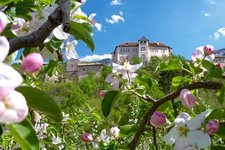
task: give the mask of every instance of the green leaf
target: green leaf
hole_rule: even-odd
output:
[[[143,76],[138,76],[135,78],[135,82],[138,83],[144,84],[146,87],[151,87],[152,85],[156,85],[159,83],[157,81],[145,75],[141,75]]]
[[[100,122],[101,120],[102,122],[102,120],[99,114],[98,114],[94,112],[92,114],[93,118]]]
[[[110,91],[106,93],[104,98],[101,103],[101,109],[104,116],[107,117],[109,115],[111,108],[113,104],[117,100],[118,94],[120,92],[116,91]]]
[[[175,76],[177,77],[173,77],[172,82],[172,87],[177,88],[182,85],[190,81],[190,79],[186,77],[180,76]]]
[[[12,23],[8,23],[6,27],[1,34],[8,38],[13,38],[17,36],[13,34],[11,29],[12,25]]]
[[[220,88],[216,94],[218,100],[221,105],[223,104],[225,96],[224,97],[225,91],[225,83],[224,83],[221,89]]]
[[[60,40],[55,37],[53,37],[50,41],[45,44],[44,44],[48,50],[52,53],[53,53],[57,50],[61,49],[60,46],[62,45],[63,41],[64,40]]]
[[[21,0],[1,0],[0,3],[0,4],[5,6],[13,2],[13,3],[17,3]]]
[[[34,0],[22,0],[12,6],[16,8],[16,13],[17,17],[20,17],[25,19],[26,20],[31,20],[32,18],[31,14],[31,10],[33,10],[37,8],[37,7],[34,2],[36,1]]]
[[[198,74],[202,72],[203,71],[200,67],[200,66],[195,67],[193,63],[190,63],[189,67],[191,72],[194,74]]]
[[[72,21],[71,22],[71,27],[69,31],[69,33],[73,35],[74,36],[76,40],[80,40],[80,39],[86,43],[87,45],[91,50],[93,53],[94,47],[94,42],[91,35],[92,31],[90,25],[89,25],[86,23],[82,23],[82,24]]]
[[[222,125],[221,123],[219,129],[216,133],[216,135],[224,139],[225,139],[225,124],[223,123]]]
[[[138,126],[135,124],[130,124],[128,125],[124,125],[120,127],[120,137],[122,138],[131,136],[135,133]]]
[[[211,146],[211,150],[225,150],[225,146],[219,145],[213,145],[215,146]]]
[[[182,70],[183,69],[183,65],[181,61],[177,59],[173,59],[168,62],[166,63],[161,63],[159,69],[156,71],[160,71],[175,70]]]
[[[11,133],[15,138],[15,139],[19,144],[22,149],[27,150],[38,150],[40,149],[39,145],[39,141],[36,135],[36,133],[31,124],[26,118],[23,122],[17,124],[13,124],[7,125],[7,126],[11,132]]]
[[[225,117],[225,110],[223,109],[215,109],[213,110],[212,110],[211,114],[208,116],[207,116],[206,120],[216,119],[220,120],[223,119],[224,121]]]
[[[58,61],[57,60],[53,60],[51,59],[48,64],[43,70],[43,72],[49,74],[47,75],[51,77],[55,75],[56,75],[56,71],[61,72],[61,71],[58,65]]]
[[[36,88],[30,87],[18,87],[16,90],[24,95],[24,97],[25,97],[29,107],[35,110],[43,113],[48,117],[53,120],[57,122],[62,120],[62,113],[58,105],[54,100],[54,99],[44,92]]]
[[[206,77],[210,78],[214,77],[212,78],[218,78],[222,79],[222,69],[217,67],[212,63],[206,60],[203,60],[202,63],[203,67],[207,69],[208,70],[207,75]]]

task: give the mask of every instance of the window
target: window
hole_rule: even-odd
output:
[[[163,54],[164,52],[165,54],[165,50],[161,50]]]
[[[83,68],[83,72],[85,69],[86,68]]]
[[[122,56],[121,55],[120,60],[124,60],[124,56]]]
[[[145,47],[141,47],[141,51],[145,51]]]
[[[146,58],[145,54],[143,54],[140,56],[142,57],[140,58],[144,60]]]

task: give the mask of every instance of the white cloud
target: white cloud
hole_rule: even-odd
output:
[[[111,5],[122,5],[122,4],[121,0],[112,0],[110,4]]]
[[[94,27],[96,27],[97,31],[102,31],[102,24],[98,23],[95,23]]]
[[[216,4],[215,0],[206,0],[204,1],[210,4]]]
[[[121,12],[120,10],[119,13],[122,17],[123,13],[122,10]]]
[[[217,3],[213,0],[208,0],[210,4],[215,4]]]
[[[222,37],[225,37],[225,27],[221,27],[223,28],[219,28],[214,34],[214,38],[215,40],[219,40],[221,36]]]
[[[212,16],[212,14],[203,10],[201,13],[201,15],[205,16],[206,17]]]
[[[85,57],[80,59],[81,62],[92,62],[99,61],[100,60],[109,58],[112,59],[112,55],[111,54],[97,55],[95,54],[93,55],[89,56],[91,55],[85,56]]]
[[[111,19],[106,18],[105,22],[106,20],[106,22],[111,24],[118,23],[121,21],[124,22],[124,18],[118,15],[113,15],[112,14]]]

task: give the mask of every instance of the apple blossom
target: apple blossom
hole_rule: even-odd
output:
[[[110,132],[113,137],[118,138],[119,136],[120,129],[117,127],[112,127],[111,129],[110,127]]]
[[[210,135],[216,133],[218,130],[220,125],[219,124],[218,120],[214,119],[212,120],[210,120],[206,125],[206,129],[207,131]]]
[[[107,134],[105,129],[104,128],[101,132],[100,137],[99,137],[101,141],[102,141],[108,144],[110,141],[109,136]]]
[[[206,117],[209,113],[211,111],[206,110],[192,119],[190,117],[188,113],[183,112],[179,115],[178,115],[174,121],[175,127],[172,128],[163,138],[163,140],[167,143],[171,145],[175,143],[175,148],[173,149],[178,150],[189,149],[192,147],[198,149],[198,148],[201,149],[205,148],[211,145],[211,140],[208,134],[202,131],[201,128],[202,123],[204,122]]]
[[[22,63],[22,68],[25,72],[29,73],[33,73],[39,70],[42,66],[44,62],[42,56],[38,53],[31,53],[29,54],[28,54],[25,58]]]
[[[0,33],[3,31],[6,26],[8,22],[8,19],[6,15],[2,12],[0,12]]]
[[[112,86],[113,84],[114,89],[117,90],[119,89],[119,81],[116,76],[121,75],[123,79],[124,79],[128,80],[128,84],[132,84],[130,83],[133,82],[135,77],[138,75],[135,73],[134,72],[140,68],[143,64],[143,63],[138,64],[134,65],[130,65],[129,62],[125,62],[123,66],[115,63],[112,63],[112,67],[113,67],[112,73],[107,76],[105,80],[107,83],[111,83]]]
[[[28,34],[29,34],[29,23],[24,20],[25,19],[19,18],[14,18],[11,28],[14,35],[15,34],[17,36],[24,36]]]
[[[91,13],[88,18],[90,22],[93,26],[97,23],[96,22],[94,18],[97,14],[95,13]]]
[[[214,60],[215,56],[213,52],[214,51],[214,47],[211,45],[205,45],[207,46],[203,46],[196,48],[196,49],[192,55],[192,60],[195,62],[199,60],[203,60],[203,59],[207,60],[211,62]]]
[[[25,99],[23,95],[20,93],[16,91],[12,91],[7,95],[3,97],[0,101],[0,122],[3,123],[7,123],[7,124],[11,123],[15,123],[20,122],[27,116],[28,112],[28,107]]]
[[[111,84],[112,85],[114,90],[119,90],[119,79],[115,76],[117,75],[111,74],[109,74],[106,78],[105,80],[106,82]]]
[[[204,49],[205,56],[212,55],[214,53],[214,49],[213,46],[209,45],[208,46],[204,46],[203,51]]]
[[[53,135],[52,138],[52,144],[56,145],[62,142],[61,141],[61,140],[58,136],[57,134],[56,138],[54,134],[51,135]]]
[[[84,133],[81,137],[82,140],[86,143],[87,143],[93,140],[93,139],[92,135],[88,133]]]
[[[64,45],[63,43],[63,45],[65,49],[65,54],[67,59],[69,60],[74,59],[78,59],[78,55],[75,49],[76,45],[77,45],[77,41],[75,40],[74,40],[70,42],[69,41]]]
[[[180,97],[179,95],[180,99],[180,100],[182,104],[182,105],[188,108],[189,108],[193,107],[194,103],[195,105],[196,99],[192,94],[191,91],[190,91],[187,89],[182,89],[180,93]]]
[[[155,128],[159,128],[165,124],[166,123],[166,119],[165,115],[161,112],[159,111],[155,111],[151,117],[150,120],[151,125],[155,127]]]

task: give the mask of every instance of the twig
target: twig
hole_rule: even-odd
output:
[[[210,89],[214,89],[216,90],[221,88],[222,87],[222,83],[214,82],[198,82],[188,85],[185,86],[181,88],[176,91],[169,94],[161,98],[153,104],[145,114],[139,126],[133,139],[129,145],[128,146],[131,150],[135,150],[138,141],[145,128],[145,126],[149,118],[150,117],[151,117],[154,111],[156,111],[159,106],[168,101],[174,99],[178,96],[179,96],[181,90],[183,89],[187,89],[192,90],[201,88]]]
[[[156,149],[157,150],[158,150],[157,140],[156,133],[156,128],[154,126],[152,131],[153,133],[153,142]]]
[[[25,36],[17,37],[14,38],[9,40],[10,47],[10,51],[8,55],[9,55],[18,50],[22,48],[29,47],[36,47],[42,44],[44,41],[50,34],[53,30],[63,22],[64,27],[64,31],[68,31],[69,29],[69,19],[67,15],[69,8],[66,7],[70,7],[70,0],[60,0],[60,6],[54,10],[54,12],[49,16],[47,21],[38,29],[30,34]],[[63,13],[62,11],[63,9]]]
[[[156,100],[148,95],[144,96],[134,91],[132,91],[133,94],[144,100],[148,102],[155,103],[156,101]]]

